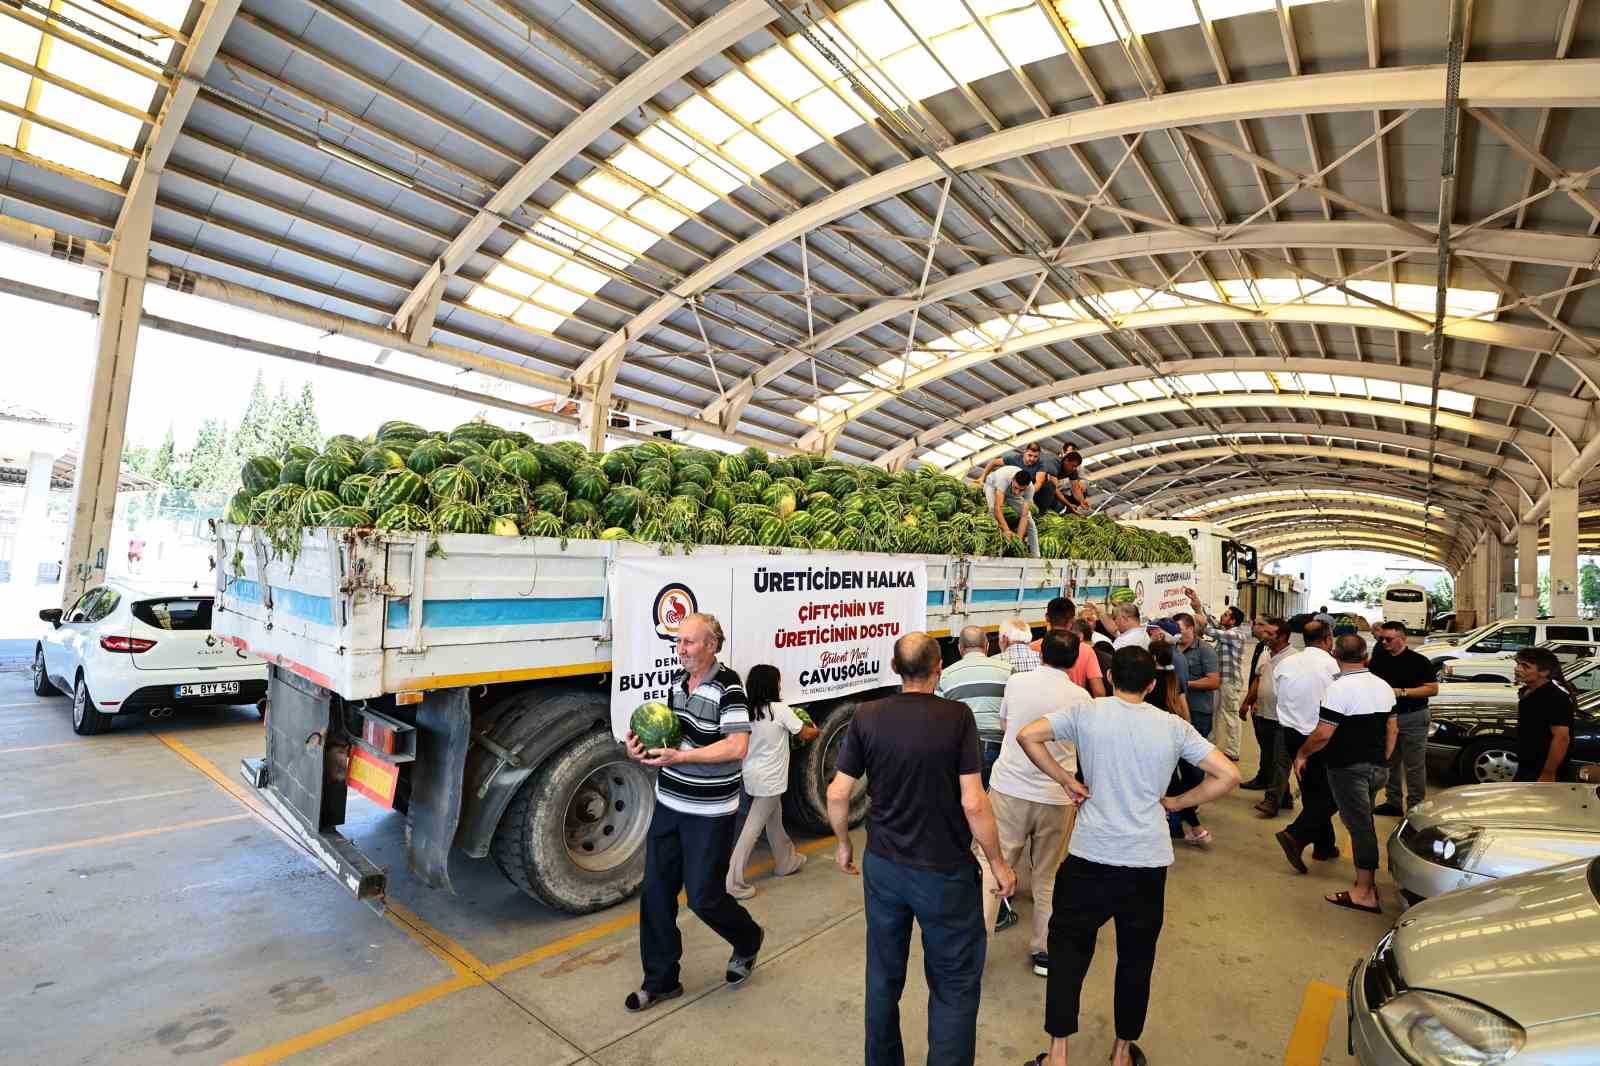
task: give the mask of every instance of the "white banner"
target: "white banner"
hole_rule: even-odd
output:
[[[690,612],[712,613],[721,621],[727,639],[719,657],[743,677],[751,666],[767,662],[780,669],[784,702],[801,704],[899,683],[891,667],[893,643],[903,634],[926,629],[927,583],[926,566],[921,560],[818,554],[805,556],[673,557],[617,558],[611,576],[612,646],[612,719],[614,734],[622,737],[633,709],[646,700],[664,700],[678,665],[675,648],[678,623]]]
[[[1175,613],[1193,610],[1183,588],[1194,585],[1193,567],[1189,566],[1165,566],[1130,571],[1127,578],[1128,585],[1134,592],[1134,601],[1139,608],[1141,618],[1147,620],[1168,617]]]

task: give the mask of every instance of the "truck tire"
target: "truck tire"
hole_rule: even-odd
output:
[[[590,913],[632,897],[643,879],[646,839],[654,804],[654,779],[649,770],[629,760],[621,745],[606,730],[586,733],[550,757],[520,787],[496,828],[491,847],[493,858],[503,873],[524,893],[551,907],[573,914]]]
[[[852,700],[844,700],[816,722],[820,735],[791,756],[790,786],[783,796],[785,820],[790,827],[816,833],[830,832],[826,804],[826,789],[834,774],[840,747],[858,704]],[[864,819],[867,806],[864,778],[857,785],[851,799],[849,823],[853,828]]]

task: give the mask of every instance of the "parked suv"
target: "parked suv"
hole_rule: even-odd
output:
[[[211,633],[212,594],[198,592],[196,586],[152,587],[110,582],[87,590],[69,610],[45,609],[38,616],[52,627],[37,643],[32,674],[34,692],[41,697],[69,693],[73,700],[73,728],[78,734],[95,734],[109,729],[116,715],[161,708],[247,704],[266,698],[267,665],[221,641]]]
[[[1428,658],[1441,673],[1444,664],[1466,655],[1485,655],[1499,653],[1514,653],[1523,648],[1551,641],[1600,643],[1600,626],[1586,620],[1574,618],[1542,618],[1538,619],[1509,619],[1489,623],[1463,634],[1429,638],[1415,650]]]

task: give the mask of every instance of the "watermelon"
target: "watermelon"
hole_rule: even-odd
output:
[[[417,474],[426,477],[442,466],[446,465],[454,460],[445,441],[436,438],[427,438],[417,443],[406,458],[406,466]]]
[[[702,466],[686,466],[676,472],[674,480],[675,485],[690,483],[696,484],[702,487],[708,487],[713,479],[712,471]]]
[[[251,508],[252,498],[245,490],[239,490],[230,500],[225,510],[224,521],[230,524],[240,525],[247,524],[251,521]]]
[[[520,534],[517,524],[512,518],[503,515],[494,517],[490,520],[489,531],[492,535],[503,536],[519,536]]]
[[[278,484],[294,484],[304,487],[305,472],[308,460],[292,458],[285,461],[280,470]]]
[[[278,485],[282,467],[277,461],[267,457],[254,457],[245,462],[241,470],[241,479],[244,488],[253,495],[263,493]]]
[[[566,506],[564,517],[569,526],[586,525],[597,527],[601,525],[601,516],[597,505],[587,500],[579,499],[570,499]]]
[[[345,505],[353,507],[365,507],[372,488],[379,481],[375,476],[366,474],[354,474],[340,484],[337,490],[341,500]]]
[[[645,492],[655,495],[667,495],[672,491],[673,477],[670,464],[656,460],[648,463],[638,469],[634,482]]]
[[[451,501],[436,509],[433,517],[436,531],[443,533],[461,533],[480,534],[488,531],[491,518],[487,511],[479,505],[458,501]]]
[[[400,504],[413,503],[421,504],[426,487],[424,480],[414,472],[403,468],[375,478],[364,506],[379,513]]]
[[[725,518],[730,514],[735,502],[733,495],[724,485],[715,484],[703,502],[708,506],[721,513]]]
[[[432,527],[432,520],[427,511],[414,504],[403,504],[379,513],[374,525],[376,529],[400,532],[429,531]]]
[[[481,483],[487,483],[505,476],[506,472],[501,465],[486,454],[466,456],[459,461],[458,465],[476,478]]]
[[[780,517],[787,517],[795,512],[797,505],[797,500],[794,491],[785,485],[772,485],[763,495],[764,502],[775,510]]]
[[[558,516],[564,513],[568,502],[568,494],[561,484],[553,480],[546,480],[537,485],[533,491],[533,500],[539,509]]]
[[[274,487],[256,496],[251,503],[251,514],[252,522],[272,521],[293,513],[297,508],[300,500],[307,490],[297,485],[284,485]]]
[[[483,504],[493,515],[512,515],[519,514],[527,510],[528,504],[525,493],[518,487],[503,483],[497,485],[484,495]]]
[[[370,512],[360,508],[342,505],[325,514],[323,524],[332,527],[350,528],[369,527],[374,523]]]
[[[495,460],[500,460],[507,454],[518,449],[517,442],[503,437],[488,443],[486,450],[488,455]]]
[[[750,465],[743,455],[737,454],[723,455],[719,463],[719,472],[724,479],[734,482],[745,480],[749,472]]]
[[[599,539],[606,540],[626,540],[631,539],[630,535],[627,529],[613,526],[602,530]]]
[[[829,551],[836,550],[840,545],[834,532],[826,530],[820,530],[811,536],[811,545],[814,550],[821,551]]]
[[[360,471],[368,474],[377,475],[390,470],[406,469],[405,459],[394,449],[375,444],[363,452],[358,464]]]
[[[506,436],[506,432],[497,427],[484,422],[469,422],[457,427],[449,435],[449,439],[453,441],[462,440],[471,440],[485,448],[491,443]]]
[[[788,536],[792,539],[798,539],[809,538],[817,528],[815,516],[802,512],[795,512],[787,517],[786,526]]]
[[[323,490],[307,490],[298,500],[298,510],[303,520],[301,524],[308,526],[325,526],[327,515],[344,505],[336,493]]]
[[[753,469],[746,479],[744,483],[750,485],[759,493],[764,493],[767,488],[771,486],[774,478],[764,469]]]
[[[624,485],[613,489],[600,504],[602,517],[613,527],[629,527],[639,513],[644,497],[642,490]]]
[[[357,452],[364,451],[367,446],[366,443],[348,434],[338,434],[328,439],[324,451],[335,449],[343,451],[353,450]]]
[[[801,723],[803,727],[815,725],[814,721],[804,707],[790,707],[795,716]],[[790,737],[791,749],[797,751],[802,747],[802,742],[796,734]]]
[[[791,476],[793,471],[788,461],[782,457],[770,460],[766,468],[769,475],[775,480]]]
[[[576,464],[569,449],[562,448],[553,444],[539,445],[536,453],[546,477],[564,486],[574,470]]]
[[[768,547],[783,546],[786,541],[784,521],[780,518],[773,516],[763,520],[756,530],[756,544]]]
[[[300,460],[306,463],[318,456],[318,451],[314,448],[301,444],[290,444],[284,448],[284,463],[293,460]]]
[[[591,463],[585,463],[576,467],[566,482],[573,499],[597,503],[604,498],[610,487],[609,479],[600,467]]]
[[[379,443],[400,442],[413,445],[429,436],[428,432],[421,427],[409,422],[395,420],[385,422],[378,428],[374,439]]]
[[[630,730],[641,746],[647,751],[669,748],[677,748],[682,738],[681,728],[677,716],[666,703],[659,701],[648,701],[635,708],[630,717]]]
[[[670,460],[670,449],[660,441],[650,440],[632,446],[634,458],[637,465],[642,465],[649,462],[662,459]]]
[[[630,481],[635,473],[636,465],[632,456],[626,449],[620,449],[606,454],[599,463],[601,469],[613,484],[619,484]]]
[[[546,512],[541,511],[529,513],[524,519],[522,528],[527,535],[541,537],[561,537],[564,532],[564,525],[559,516]]]
[[[506,472],[529,485],[535,485],[541,480],[543,469],[537,456],[525,449],[513,449],[499,457],[499,463]]]
[[[354,463],[347,461],[342,454],[330,452],[308,462],[304,475],[305,486],[310,489],[326,491],[336,491],[343,482],[356,472]]]
[[[741,454],[750,471],[765,469],[769,461],[768,453],[759,447],[749,446]]]
[[[458,501],[472,501],[477,499],[480,489],[480,483],[476,477],[460,465],[451,465],[440,468],[427,478],[427,489],[436,500],[441,502]]]
[[[445,442],[445,448],[449,463],[455,463],[471,455],[478,455],[487,454],[485,447],[473,440],[463,439],[452,439]]]

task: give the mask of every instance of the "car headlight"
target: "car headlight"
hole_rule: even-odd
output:
[[[1481,832],[1478,826],[1447,823],[1417,831],[1411,842],[1411,848],[1418,855],[1440,865],[1455,869],[1463,869]]]
[[[1427,727],[1427,736],[1431,738],[1438,733],[1442,724],[1439,720],[1430,720]]]
[[[1508,1062],[1524,1046],[1525,1031],[1509,1019],[1467,1000],[1430,991],[1406,991],[1378,1008],[1379,1018],[1389,1036],[1411,1061],[1427,1066],[1495,1066]]]
[[[1443,668],[1443,675],[1449,678],[1453,678],[1456,672],[1454,664],[1446,664]]]

